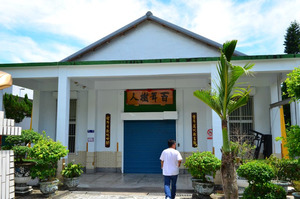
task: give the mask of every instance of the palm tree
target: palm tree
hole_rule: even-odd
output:
[[[220,49],[221,55],[217,67],[219,80],[216,82],[214,82],[216,86],[216,90],[198,90],[194,92],[194,95],[206,104],[216,112],[222,121],[222,126],[223,146],[221,150],[222,152],[222,162],[221,171],[223,187],[226,199],[237,199],[238,197],[237,177],[234,162],[235,157],[231,149],[230,142],[227,125],[229,116],[232,112],[240,107],[245,106],[249,98],[249,94],[251,91],[249,87],[247,88],[236,87],[236,82],[241,76],[245,74],[249,74],[250,70],[253,66],[253,64],[247,64],[244,66],[236,66],[231,64],[230,62],[236,46],[238,40],[235,40],[224,43],[222,49]]]

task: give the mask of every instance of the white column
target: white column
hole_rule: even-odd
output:
[[[89,90],[88,93],[88,118],[87,123],[88,131],[90,131],[91,132],[87,132],[87,137],[89,138],[87,139],[92,138],[88,143],[88,152],[95,152],[95,142],[93,142],[92,140],[94,139],[94,141],[95,141],[95,135],[96,119],[96,90]],[[90,133],[93,132],[95,133]]]
[[[297,103],[293,102],[291,103],[290,104],[291,121],[291,125],[296,125],[297,123],[297,115],[296,108],[296,104]]]
[[[273,154],[274,152],[277,156],[281,157],[281,142],[275,140],[276,137],[281,137],[281,133],[280,114],[280,107],[275,107],[270,110],[271,127],[271,131],[273,143],[272,149],[273,147]],[[270,85],[271,103],[275,103],[279,101],[280,101],[279,92],[278,86],[279,88],[280,86],[281,85],[277,81]]]
[[[32,117],[32,129],[37,132],[39,132],[39,115],[40,109],[39,111],[40,107],[40,91],[34,90],[33,101],[33,105],[32,112],[33,110]]]
[[[298,102],[293,102],[290,104],[291,116],[291,125],[300,125],[300,103]]]
[[[215,154],[216,157],[220,159],[221,159],[222,156],[221,149],[223,145],[222,130],[221,120],[219,116],[214,112],[216,111],[211,110],[212,112],[212,121],[213,137],[213,141],[212,143],[214,148]],[[217,70],[216,65],[211,65],[211,86],[212,90],[216,90],[217,88],[215,84],[218,83],[218,74]]]
[[[96,131],[95,133],[96,125],[96,109],[97,105],[96,96],[96,90],[89,90],[88,93],[88,104],[87,129],[87,140],[88,144],[87,145],[88,151],[86,157],[86,172],[89,173],[94,173],[96,170],[96,160],[95,155],[96,157],[96,152],[95,146],[96,148],[95,141],[95,137]]]
[[[64,146],[68,147],[68,143],[69,125],[69,114],[70,94],[70,80],[67,76],[67,72],[63,69],[59,69],[58,88],[57,109],[57,121],[56,136],[56,140],[61,142]]]

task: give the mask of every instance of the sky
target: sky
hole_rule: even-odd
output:
[[[238,40],[237,50],[249,55],[260,55],[283,54],[284,50],[283,42],[287,27],[295,20],[300,21],[300,0],[0,0],[0,63],[48,62],[59,61],[116,30],[141,17],[149,10],[156,16],[220,43],[234,39]]]

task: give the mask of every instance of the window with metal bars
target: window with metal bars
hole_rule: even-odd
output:
[[[231,138],[237,135],[246,135],[244,136],[250,135],[249,130],[252,129],[253,129],[253,116],[254,118],[253,109],[253,97],[250,97],[247,104],[245,106],[241,107],[230,114],[228,122],[228,126],[231,137]]]
[[[70,107],[69,124],[69,141],[68,145],[69,153],[75,153],[76,135],[76,108],[77,100],[75,99],[71,99],[70,102]]]

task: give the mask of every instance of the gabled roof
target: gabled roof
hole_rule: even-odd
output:
[[[148,20],[153,21],[176,32],[178,32],[189,37],[208,45],[214,47],[218,49],[222,47],[222,45],[205,37],[202,36],[183,28],[171,23],[159,18],[155,16],[149,11],[145,15],[129,24],[112,33],[97,41],[69,56],[62,60],[60,61],[62,62],[73,61],[83,56],[83,55],[95,50],[101,46],[101,45],[105,44],[115,38],[129,31],[134,28],[135,28],[140,24]],[[246,55],[238,51],[235,51],[234,54],[236,56],[244,56]]]

